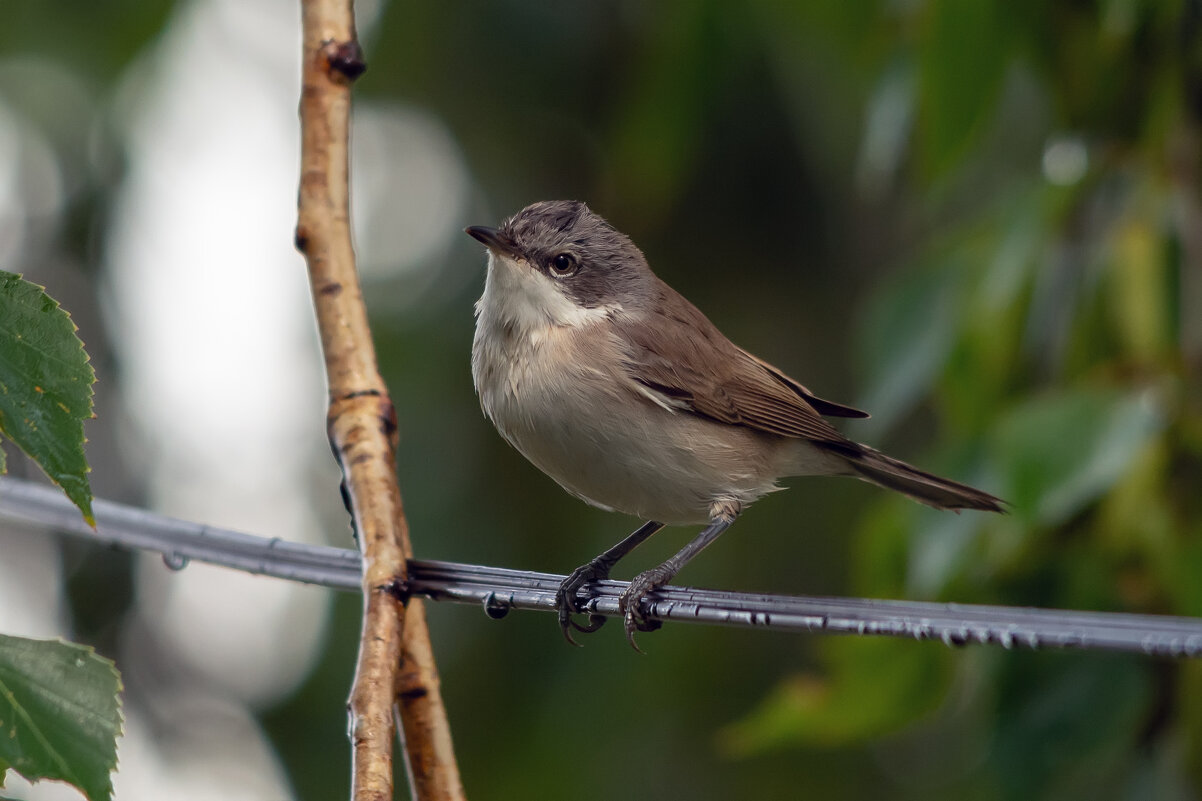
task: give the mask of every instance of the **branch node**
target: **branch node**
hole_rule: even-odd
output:
[[[356,38],[342,42],[330,40],[323,43],[322,51],[326,58],[328,69],[331,78],[335,78],[334,73],[341,75],[347,82],[352,82],[365,72],[367,68],[362,50]]]
[[[405,700],[411,700],[421,698],[427,696],[430,690],[423,686],[416,686],[411,688],[406,688],[398,693],[399,697]]]
[[[382,432],[391,444],[394,450],[397,446],[398,442],[398,438],[397,434],[399,426],[395,407],[390,398],[385,398],[383,406],[380,410],[379,417]]]
[[[407,604],[412,594],[412,592],[408,582],[395,578],[378,588],[389,595],[402,604]]]
[[[383,393],[379,389],[370,388],[368,389],[349,391],[336,400],[346,401],[361,397],[382,397]]]

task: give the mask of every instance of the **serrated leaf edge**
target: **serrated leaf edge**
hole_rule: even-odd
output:
[[[98,380],[91,358],[81,337],[78,336],[79,328],[68,309],[63,308],[60,302],[47,292],[45,286],[25,279],[23,274],[0,270],[0,281],[10,276],[37,289],[52,304],[54,309],[62,312],[71,326],[80,350],[83,355],[88,377],[87,416],[77,417],[82,428],[83,420],[96,419],[94,399],[95,395],[94,387]],[[87,477],[92,471],[91,465],[87,460],[85,451],[84,460],[85,465],[84,478],[88,491],[88,497],[84,498],[82,504],[76,503],[84,520],[91,528],[96,529],[96,522],[91,503],[93,496]],[[0,439],[0,443],[10,441],[29,457],[64,493],[70,496],[63,484],[50,475],[35,458],[30,455],[14,440],[7,436]],[[0,454],[0,473],[5,472],[4,460]],[[80,446],[82,451],[88,440],[84,433]]]
[[[114,696],[116,700],[117,726],[113,734],[114,746],[112,763],[109,769],[110,776],[117,772],[120,761],[118,753],[117,743],[124,734],[125,717],[122,696],[124,692],[124,685],[120,670],[117,667],[115,661],[97,653],[93,646],[69,641],[59,636],[51,639],[29,638],[20,638],[42,643],[53,642],[81,651],[86,656],[95,658],[110,668],[116,683]],[[100,801],[89,796],[76,779],[53,779],[46,777],[29,778],[14,765],[9,764],[8,769],[13,770],[32,784],[42,780],[63,781],[78,789],[90,801]],[[12,693],[0,678],[0,693],[17,710]],[[18,801],[1,795],[0,801]],[[46,745],[38,730],[31,727],[38,735],[44,746]],[[0,787],[3,787],[3,772],[0,772]],[[109,800],[113,793],[110,780]],[[28,716],[23,714],[24,718],[28,721]]]

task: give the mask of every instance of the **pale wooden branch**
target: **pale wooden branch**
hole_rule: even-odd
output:
[[[396,708],[403,727],[406,760],[412,795],[416,799],[436,799],[440,801],[464,798],[464,792],[458,773],[449,726],[441,699],[439,679],[429,639],[423,601],[413,597],[409,602],[405,622],[404,650],[401,674],[398,683],[398,704]]]
[[[296,244],[307,260],[326,365],[329,392],[328,435],[340,463],[363,559],[364,617],[358,662],[349,702],[353,756],[352,797],[357,801],[390,801],[393,797],[393,708],[400,704],[412,782],[418,801],[441,801],[463,797],[424,616],[420,604],[412,603],[407,614],[396,588],[404,585],[406,558],[413,555],[393,465],[397,440],[395,410],[379,372],[354,260],[349,223],[349,119],[351,83],[366,69],[355,32],[351,0],[302,0],[303,60],[301,104],[302,156]],[[401,669],[403,655],[409,667]]]

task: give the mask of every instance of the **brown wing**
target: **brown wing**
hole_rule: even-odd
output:
[[[684,410],[727,424],[740,425],[781,436],[807,439],[840,449],[859,451],[857,446],[826,422],[816,409],[816,405],[836,410],[844,416],[865,416],[857,410],[817,399],[807,390],[778,371],[730,342],[699,310],[677,295],[673,302],[657,304],[657,310],[635,318],[619,316],[612,321],[623,331],[621,339],[628,352],[624,367],[633,380],[672,399]],[[676,293],[665,285],[666,293]]]
[[[871,417],[869,413],[849,406],[820,398],[815,395],[807,388],[794,380],[772,365],[743,350],[744,355],[753,360],[805,400],[810,405],[821,414],[826,416],[863,419]]]

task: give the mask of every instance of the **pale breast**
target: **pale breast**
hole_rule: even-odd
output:
[[[522,335],[494,327],[482,315],[473,348],[473,374],[484,411],[505,439],[568,491],[593,505],[671,524],[705,523],[714,500],[733,500],[745,506],[774,488],[777,478],[788,473],[806,444],[710,421],[652,399],[624,374],[619,346],[602,322],[581,328],[549,327]]]

